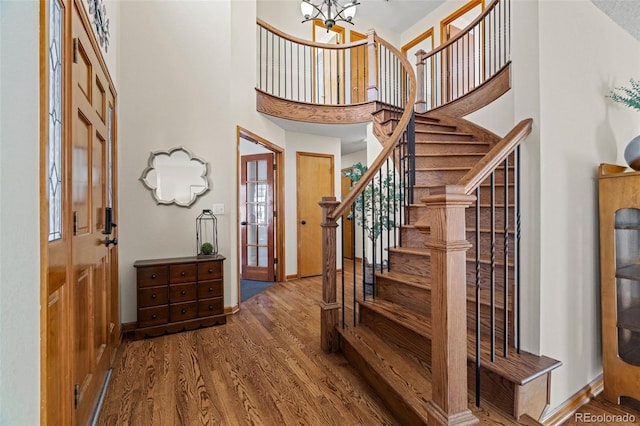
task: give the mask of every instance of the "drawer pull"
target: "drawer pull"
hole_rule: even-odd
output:
[[[151,277],[151,279],[156,279],[157,277],[157,275],[156,274],[152,274]]]
[[[151,298],[154,299],[158,298],[157,297],[157,295],[156,294],[152,294]]]
[[[187,294],[186,290],[182,290],[181,292],[181,296],[182,294],[183,296]]]
[[[208,308],[209,310],[213,310],[214,309],[214,305],[209,305]]]
[[[186,314],[187,311],[184,307],[181,311],[182,314]]]
[[[183,271],[179,274],[184,277],[186,274],[186,273],[187,272]]]
[[[209,292],[213,292],[213,287],[209,287],[208,290]]]
[[[209,274],[213,273],[213,269],[211,268],[209,268],[208,271],[208,273],[211,273]]]
[[[153,320],[157,319],[157,314],[153,314],[152,317],[152,319],[155,319]]]

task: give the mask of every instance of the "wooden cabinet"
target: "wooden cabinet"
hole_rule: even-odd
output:
[[[134,333],[136,339],[227,323],[224,311],[224,299],[223,256],[216,255],[208,257],[189,257],[135,261],[134,265],[137,271],[137,327]]]
[[[604,398],[618,404],[620,397],[631,397],[640,401],[640,319],[640,172],[624,172],[625,167],[602,164],[599,168],[599,207],[600,229],[601,285]]]

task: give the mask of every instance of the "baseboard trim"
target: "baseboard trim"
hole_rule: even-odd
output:
[[[122,323],[120,326],[120,341],[122,342],[125,337],[131,337],[134,331],[137,327],[137,322],[129,322],[127,323]]]
[[[299,278],[298,274],[295,274],[291,275],[287,275],[286,278],[287,282],[289,280],[295,280]]]
[[[552,410],[545,410],[542,415],[540,421],[544,426],[553,426],[560,425],[568,419],[581,407],[586,404],[603,391],[603,375],[601,374],[559,406]]]
[[[229,315],[237,313],[240,309],[239,304],[234,305],[236,306],[225,307],[224,309],[224,313],[225,315]]]

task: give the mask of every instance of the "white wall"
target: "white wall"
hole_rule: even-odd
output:
[[[588,0],[561,1],[555,0],[512,0],[512,90],[491,106],[467,117],[502,136],[523,118],[534,118],[534,129],[522,146],[523,171],[522,190],[522,232],[523,340],[525,350],[547,355],[562,361],[564,365],[552,374],[551,407],[558,406],[601,373],[598,224],[596,167],[601,162],[624,164],[622,153],[627,142],[640,132],[640,123],[637,113],[614,104],[604,97],[615,86],[626,85],[631,77],[638,78],[640,71],[640,43],[609,19]],[[401,36],[404,43],[433,24],[437,31],[440,19],[459,7],[459,2],[450,1]]]
[[[37,425],[40,421],[40,304],[39,180],[39,1],[0,1],[0,270],[0,425]]]
[[[335,155],[339,166],[339,144],[336,139],[297,134],[292,136],[256,111],[255,99],[256,63],[255,28],[255,3],[248,1],[225,1],[211,2],[192,1],[172,2],[121,2],[121,41],[118,57],[120,120],[119,125],[120,253],[121,321],[136,322],[136,291],[134,261],[140,259],[195,255],[194,227],[196,214],[215,203],[225,203],[225,214],[218,217],[219,252],[227,257],[225,264],[225,306],[235,306],[237,302],[239,250],[236,234],[238,215],[236,185],[233,179],[237,174],[237,153],[236,126],[240,126],[285,149],[286,210],[288,219],[295,218],[295,151],[328,152]],[[168,149],[182,144],[209,163],[211,189],[190,208],[156,205],[149,193],[138,180],[151,151]],[[297,274],[297,237],[295,229],[286,228],[286,275]],[[150,23],[142,27],[140,20]],[[288,161],[293,157],[293,167]]]
[[[230,1],[203,2],[199,1],[174,2],[125,2],[121,4],[120,29],[123,42],[119,47],[119,203],[119,229],[121,321],[136,322],[136,282],[133,264],[135,260],[196,255],[195,219],[199,213],[217,203],[225,204],[225,215],[218,215],[219,253],[228,257],[225,263],[225,306],[230,306],[237,296],[237,272],[235,251],[230,242],[235,238],[235,207],[236,145],[235,120],[230,109],[232,70],[229,64],[231,57],[231,45],[227,35],[231,33]],[[152,151],[169,149],[176,146],[184,146],[209,163],[209,181],[211,189],[188,208],[171,205],[156,205],[149,192],[138,179]]]
[[[563,361],[565,365],[555,373],[552,382],[552,405],[558,405],[601,372],[601,354],[599,292],[598,206],[596,168],[600,162],[624,163],[622,153],[627,142],[640,133],[639,114],[614,104],[604,97],[612,87],[627,84],[629,78],[640,76],[640,43],[612,21],[588,0],[578,1],[542,1],[539,7],[540,34],[540,80],[541,258],[541,323],[540,348],[543,353]]]

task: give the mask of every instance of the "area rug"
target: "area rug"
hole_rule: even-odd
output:
[[[241,302],[243,302],[263,291],[275,284],[275,282],[256,281],[254,280],[240,279],[241,286],[240,290],[241,296]]]

